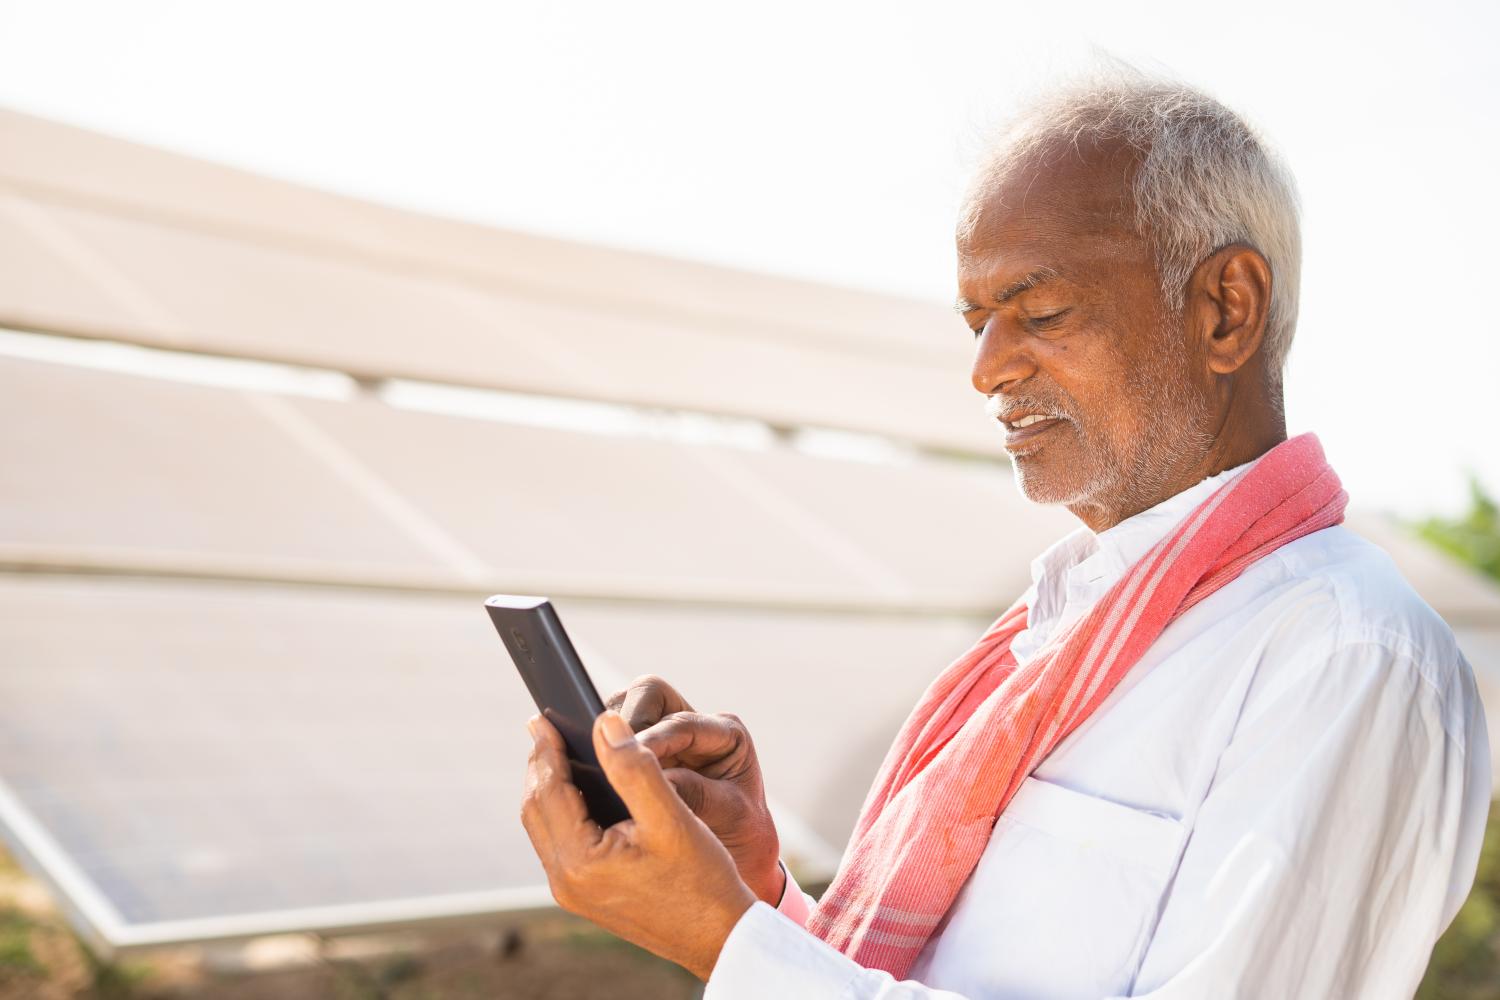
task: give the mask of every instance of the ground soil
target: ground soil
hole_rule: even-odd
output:
[[[98,963],[72,933],[44,889],[0,853],[0,1000],[315,1000],[669,1000],[689,1000],[700,995],[700,984],[684,971],[578,921],[560,915],[509,926],[476,925],[375,938],[286,938],[272,958],[236,947],[161,950],[111,963]]]

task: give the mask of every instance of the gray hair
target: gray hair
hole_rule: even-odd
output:
[[[1266,258],[1272,273],[1272,292],[1263,347],[1278,397],[1280,376],[1297,322],[1301,257],[1298,196],[1290,169],[1244,119],[1212,97],[1182,83],[1153,77],[1118,61],[1112,66],[1053,92],[1023,111],[1007,128],[983,175],[991,177],[1033,154],[1053,148],[1059,141],[1076,146],[1088,141],[1122,140],[1142,153],[1133,184],[1135,226],[1153,250],[1160,277],[1162,298],[1171,311],[1182,309],[1188,279],[1197,265],[1219,248],[1235,243],[1251,246]]]

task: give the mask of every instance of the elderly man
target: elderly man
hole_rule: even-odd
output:
[[[957,230],[960,309],[976,340],[972,380],[1003,429],[1019,489],[1033,501],[1065,505],[1083,524],[1032,562],[1033,586],[925,692],[883,763],[834,882],[816,903],[785,874],[750,737],[736,717],[697,714],[665,681],[647,676],[616,696],[594,730],[601,763],[634,817],[603,831],[587,818],[554,729],[538,717],[522,815],[560,904],[706,978],[706,998],[793,998],[1409,997],[1472,881],[1490,793],[1488,741],[1472,675],[1447,627],[1409,588],[1385,554],[1340,526],[1346,496],[1312,435],[1286,438],[1281,373],[1297,317],[1299,237],[1293,181],[1239,117],[1189,88],[1130,77],[1068,89],[1025,114],[975,182]]]

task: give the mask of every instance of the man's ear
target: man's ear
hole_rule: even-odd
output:
[[[1262,253],[1241,244],[1232,244],[1217,251],[1200,263],[1191,276],[1188,287],[1189,312],[1211,371],[1222,376],[1237,371],[1257,353],[1263,343],[1273,282],[1270,267]]]

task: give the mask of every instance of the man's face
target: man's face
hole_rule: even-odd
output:
[[[1127,150],[1059,151],[980,184],[966,212],[958,236],[960,308],[977,337],[972,383],[989,397],[986,412],[1000,420],[1021,491],[1032,501],[1064,504],[1093,527],[1111,524],[1176,492],[1172,485],[1202,457],[1215,435],[1202,365],[1187,342],[1179,316],[1165,316],[1150,248],[1134,233],[1128,187],[1133,160]]]

